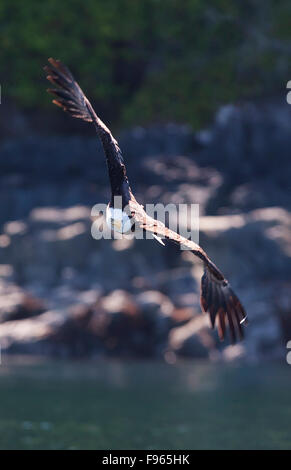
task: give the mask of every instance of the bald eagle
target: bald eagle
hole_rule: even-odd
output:
[[[119,145],[107,127],[97,115],[89,101],[67,67],[58,60],[49,58],[49,65],[44,68],[47,73],[47,78],[55,87],[47,90],[54,95],[53,103],[59,106],[73,117],[89,122],[92,122],[102,143],[106,158],[111,189],[111,199],[108,206],[107,219],[114,229],[122,233],[128,228],[129,216],[122,210],[126,206],[130,208],[130,216],[134,221],[135,226],[147,232],[151,232],[154,237],[184,246],[204,263],[204,273],[201,280],[201,307],[203,311],[209,313],[212,329],[217,324],[219,337],[222,341],[225,337],[227,325],[232,343],[238,339],[242,339],[244,335],[243,326],[246,322],[247,317],[244,308],[225,277],[200,246],[166,227],[163,223],[150,217],[136,200],[130,187],[122,154]],[[122,196],[122,209],[114,209],[114,196]]]

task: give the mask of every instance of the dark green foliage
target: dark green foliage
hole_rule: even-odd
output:
[[[290,1],[230,0],[183,0],[94,0],[62,2],[58,0],[48,0],[42,3],[35,0],[20,1],[2,0],[0,7],[0,54],[2,91],[3,99],[10,99],[19,106],[37,108],[46,106],[50,101],[44,92],[45,80],[41,78],[43,66],[50,55],[60,59],[70,67],[87,94],[96,104],[101,115],[116,124],[128,124],[170,120],[190,123],[195,127],[205,124],[219,105],[226,102],[275,94],[282,91],[291,77],[290,68],[291,32],[289,23],[291,10]]]

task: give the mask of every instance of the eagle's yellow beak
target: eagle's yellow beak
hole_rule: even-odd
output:
[[[122,221],[120,220],[114,220],[113,219],[112,224],[117,230],[121,230],[122,228]]]

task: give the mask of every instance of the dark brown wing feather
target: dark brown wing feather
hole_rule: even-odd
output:
[[[247,320],[245,311],[241,303],[226,279],[220,280],[215,275],[208,267],[206,263],[204,263],[205,268],[201,283],[201,307],[204,312],[209,312],[212,327],[214,328],[216,320],[218,320],[218,330],[220,338],[223,340],[225,336],[226,324],[228,324],[231,341],[234,342],[238,339],[242,339],[244,335],[243,327],[242,326]]]
[[[55,96],[53,103],[60,107],[65,111],[75,118],[94,123],[97,133],[102,143],[106,157],[107,162],[112,193],[115,195],[120,194],[121,190],[127,191],[130,196],[131,191],[129,187],[126,171],[121,151],[117,142],[112,135],[110,131],[100,118],[96,114],[91,104],[67,67],[63,65],[60,61],[50,58],[49,65],[44,67],[47,74],[47,79],[56,87],[46,90]]]
[[[48,60],[51,65],[43,68],[48,73],[47,78],[52,84],[57,86],[58,88],[48,89],[48,92],[52,94],[57,98],[52,101],[59,106],[65,111],[72,115],[73,117],[81,119],[85,121],[92,122],[92,116],[89,111],[88,105],[88,101],[86,97],[76,81],[74,79],[68,68],[63,65],[60,61],[50,58]]]
[[[221,272],[209,258],[204,250],[194,242],[186,239],[175,232],[169,229],[162,223],[149,217],[140,205],[133,200],[130,204],[131,210],[136,222],[143,229],[163,238],[184,246],[203,261],[204,265],[204,273],[201,280],[201,306],[203,311],[209,314],[212,327],[213,329],[217,320],[218,332],[221,340],[225,339],[226,327],[227,325],[230,334],[230,338],[233,343],[237,340],[242,339],[244,335],[243,326],[247,324],[247,318],[246,313],[241,303],[228,282]]]

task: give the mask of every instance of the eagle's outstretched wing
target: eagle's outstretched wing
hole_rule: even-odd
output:
[[[244,337],[243,324],[247,324],[247,316],[243,306],[222,273],[210,259],[204,250],[196,243],[183,237],[182,236],[166,227],[163,223],[152,218],[147,215],[142,206],[135,201],[131,201],[129,205],[136,224],[142,229],[148,231],[157,236],[180,245],[183,245],[202,261],[204,265],[204,273],[201,280],[201,296],[200,298],[202,310],[209,313],[212,327],[213,329],[217,319],[218,332],[221,340],[225,338],[226,324],[229,328],[231,341],[234,343],[237,339],[241,339]]]
[[[107,127],[96,114],[90,103],[70,72],[60,61],[50,58],[49,61],[50,65],[45,67],[48,80],[58,88],[47,90],[55,96],[54,103],[62,108],[72,116],[93,123],[102,142],[107,161],[112,192],[116,194],[122,184],[128,185],[130,209],[136,223],[142,229],[152,233],[153,235],[167,239],[180,245],[184,245],[204,262],[204,271],[201,284],[201,306],[204,312],[209,313],[213,329],[218,317],[218,330],[221,340],[225,338],[226,325],[228,325],[232,342],[243,337],[243,329],[242,324],[246,322],[246,314],[242,305],[221,272],[209,258],[202,248],[192,241],[188,240],[169,229],[162,223],[148,216],[141,205],[137,203],[129,187],[125,166],[119,146]]]
[[[96,114],[92,106],[87,98],[67,67],[58,60],[50,58],[48,60],[50,65],[43,67],[47,74],[47,78],[56,88],[49,88],[47,91],[55,96],[53,103],[59,106],[73,117],[94,123],[97,133],[102,143],[106,157],[112,192],[119,195],[121,186],[125,183],[130,191],[124,162],[121,151],[118,144],[107,127]]]

